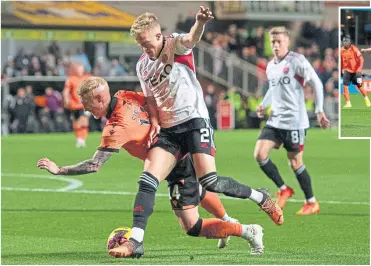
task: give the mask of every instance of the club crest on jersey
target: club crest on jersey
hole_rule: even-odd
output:
[[[283,73],[286,74],[290,73],[289,72],[289,66],[285,66],[283,69]]]

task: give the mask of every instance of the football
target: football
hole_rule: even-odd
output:
[[[107,246],[108,250],[119,246],[129,239],[131,235],[132,229],[128,227],[119,227],[112,231],[109,236],[107,242]]]

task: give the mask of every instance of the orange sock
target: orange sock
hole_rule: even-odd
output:
[[[367,93],[363,87],[363,83],[359,88],[358,86],[358,89],[361,93],[363,96],[364,97],[368,96],[367,95]]]
[[[350,100],[349,92],[348,87],[349,86],[344,85],[343,88],[343,94],[346,101],[347,102],[351,101]]]
[[[209,238],[225,238],[229,236],[241,236],[242,232],[242,225],[238,223],[231,223],[225,222],[219,219],[213,218],[209,219],[202,219],[202,225],[201,230],[199,236]]]
[[[212,214],[215,217],[220,219],[223,218],[226,213],[226,211],[217,193],[214,193],[206,191],[206,193],[204,198],[200,203],[203,208],[208,212]]]
[[[83,139],[83,128],[82,128],[76,123],[74,123],[73,126],[74,133],[77,139]]]
[[[88,136],[89,131],[89,127],[83,127],[79,130],[81,130],[81,139],[86,140]]]

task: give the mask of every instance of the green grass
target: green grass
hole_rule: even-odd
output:
[[[250,256],[245,241],[234,237],[227,248],[218,251],[217,240],[190,237],[183,233],[169,206],[166,184],[161,184],[156,201],[155,211],[149,220],[145,240],[145,256],[138,260],[126,259],[113,259],[106,254],[106,238],[113,229],[120,226],[131,226],[134,195],[137,189],[137,179],[142,170],[142,163],[122,151],[109,160],[98,174],[68,177],[83,182],[82,186],[70,192],[60,192],[54,191],[69,185],[66,181],[41,178],[50,176],[36,168],[37,159],[47,156],[61,165],[72,164],[92,156],[99,142],[99,134],[90,134],[87,149],[75,149],[73,134],[15,135],[2,138],[2,197],[2,237],[1,242],[2,264],[175,264],[345,264],[370,264],[370,216],[369,141],[338,140],[336,131],[309,130],[305,150],[305,163],[311,175],[315,194],[321,204],[321,211],[318,215],[306,217],[295,216],[295,212],[301,207],[303,195],[288,165],[284,150],[274,151],[271,156],[286,181],[296,192],[293,202],[289,202],[285,208],[285,223],[280,227],[274,225],[266,215],[252,202],[222,198],[229,215],[244,223],[258,223],[264,227],[265,254],[259,257]],[[231,176],[253,187],[267,187],[272,192],[276,191],[274,185],[260,170],[253,158],[253,150],[258,131],[216,132],[218,173]],[[211,217],[205,211],[200,209],[201,217]],[[129,195],[115,194],[121,192],[133,192]],[[29,191],[13,190],[28,187]],[[41,193],[38,189],[50,189]],[[36,179],[31,174],[41,175]]]
[[[366,106],[363,98],[361,94],[350,94],[351,98],[352,108],[343,108],[345,101],[343,97],[341,99],[341,137],[371,137],[371,108]]]

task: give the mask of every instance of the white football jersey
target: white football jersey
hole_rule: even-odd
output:
[[[309,121],[305,104],[304,91],[304,87],[307,83],[311,85],[315,92],[315,106],[316,112],[323,112],[323,85],[312,66],[304,56],[295,52],[290,51],[280,62],[270,61],[267,66],[266,72],[269,84],[269,88],[263,100],[262,105],[267,108],[271,103],[271,114],[267,122],[268,125],[279,129],[292,130],[304,129],[309,127]]]
[[[136,67],[137,75],[140,81],[143,92],[145,96],[152,96],[155,98],[159,115],[160,126],[164,128],[168,128],[185,122],[194,118],[209,118],[208,112],[203,97],[203,92],[200,84],[196,77],[194,60],[192,50],[185,47],[180,43],[180,39],[181,35],[175,33],[165,38],[163,48],[157,60],[151,60],[147,54],[143,54],[139,60]]]

